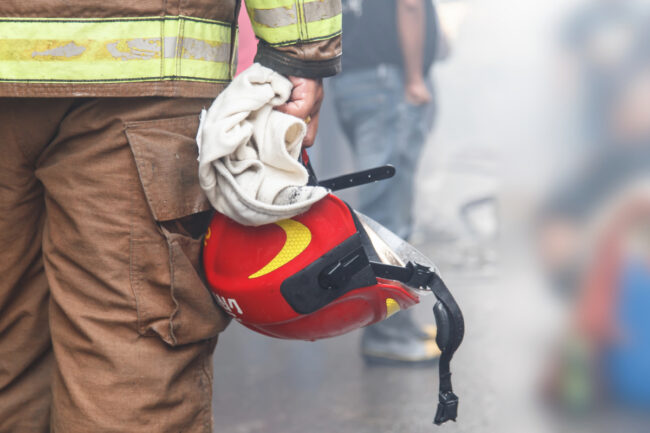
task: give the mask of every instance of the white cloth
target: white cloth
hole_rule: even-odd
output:
[[[215,209],[244,225],[261,225],[292,217],[308,210],[311,205],[327,195],[327,190],[321,187],[306,186],[308,179],[308,172],[298,160],[306,130],[306,123],[298,118],[272,109],[288,101],[292,88],[291,82],[280,74],[258,64],[254,64],[234,79],[230,84],[215,100],[209,109],[202,111],[197,138],[199,149],[199,176],[200,184]]]

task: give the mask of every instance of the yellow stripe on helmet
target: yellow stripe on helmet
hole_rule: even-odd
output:
[[[306,226],[299,222],[291,219],[285,219],[274,223],[284,231],[286,235],[286,239],[281,249],[271,261],[262,268],[248,277],[250,279],[261,277],[283,266],[301,254],[308,247],[311,242],[312,236],[310,231]]]
[[[387,318],[400,311],[400,307],[399,303],[395,300],[391,298],[386,298],[386,314],[385,318]]]

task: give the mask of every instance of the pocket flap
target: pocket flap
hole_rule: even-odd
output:
[[[200,118],[196,115],[177,118],[127,123],[126,132],[136,163],[141,182],[148,202],[155,219],[159,221],[168,221],[211,209],[211,205],[200,187],[198,177],[198,150],[195,138]]]

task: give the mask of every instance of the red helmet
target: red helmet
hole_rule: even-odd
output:
[[[419,293],[433,293],[438,298],[433,310],[438,328],[436,341],[442,352],[439,364],[439,405],[434,422],[438,424],[456,419],[458,400],[451,387],[449,363],[464,334],[464,323],[461,311],[431,263],[423,255],[382,226],[362,214],[356,212],[331,193],[315,204],[307,212],[292,218],[257,227],[244,226],[219,213],[215,214],[206,235],[203,256],[205,274],[213,295],[226,312],[248,328],[272,337],[291,339],[313,340],[336,336],[379,321],[399,310],[408,308],[419,302]],[[319,183],[333,189],[339,188],[337,184],[362,183],[363,179],[372,178],[366,171]]]
[[[387,278],[379,278],[371,262],[391,264],[401,266],[396,256],[381,258],[379,254],[390,250],[374,246],[380,241],[375,233],[369,234],[357,214],[338,198],[331,194],[312,206],[310,210],[293,218],[258,227],[244,226],[219,213],[213,218],[206,236],[204,252],[204,266],[208,283],[219,304],[240,323],[260,333],[279,338],[311,340],[336,336],[382,320],[398,310],[408,308],[419,302],[418,293],[404,283]]]

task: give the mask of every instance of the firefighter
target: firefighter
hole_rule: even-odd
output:
[[[196,134],[200,110],[210,104],[233,76],[236,56],[236,18],[241,5],[239,0],[170,0],[160,1],[34,0],[27,2],[0,2],[0,245],[0,432],[211,432],[212,352],[228,319],[213,302],[198,272],[201,238],[212,211],[198,184]],[[341,1],[247,0],[246,6],[259,43],[256,61],[289,77],[295,87],[283,111],[310,120],[305,146],[314,142],[322,93],[321,79],[340,70]]]

